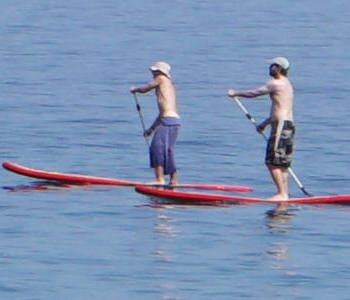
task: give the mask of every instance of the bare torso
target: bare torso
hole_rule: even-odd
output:
[[[158,83],[155,89],[156,91],[157,99],[157,103],[160,117],[179,117],[177,110],[176,101],[176,92],[174,87],[173,84],[170,79],[163,75],[159,75],[161,76],[157,76],[154,80]]]
[[[176,93],[175,88],[170,78],[169,78],[160,72],[156,73],[154,71],[154,77],[148,84],[141,86],[137,88],[131,87],[132,92],[146,93],[154,89],[156,93],[157,98],[157,102],[159,113],[157,117],[150,128],[151,130],[146,132],[149,134],[160,124],[161,118],[166,117],[173,117],[180,118],[177,111],[176,98]]]
[[[269,94],[272,102],[269,117],[255,127],[261,134],[267,126],[277,122],[277,130],[280,130],[278,134],[280,134],[284,126],[284,121],[293,121],[293,87],[287,76],[289,65],[288,60],[282,57],[278,57],[279,61],[282,59],[288,66],[285,68],[276,62],[272,63],[269,68],[269,72],[271,79],[263,85],[257,88],[248,90],[237,90],[231,89],[226,93],[231,97],[241,97],[252,98]],[[289,198],[288,191],[288,168],[283,166],[270,164],[270,161],[265,161],[274,182],[277,188],[277,193],[268,199],[273,200],[286,200]],[[268,142],[267,150],[270,151],[269,148],[272,144],[274,145],[272,150],[276,151],[279,143],[274,144],[274,139],[270,139],[272,143]],[[285,209],[282,205],[278,207]]]
[[[293,88],[290,82],[287,77],[283,77],[279,79],[271,79],[267,84],[269,87],[270,93],[270,97],[272,101],[270,116],[272,122],[275,121],[281,121],[288,120],[293,121]]]
[[[269,94],[272,101],[271,109],[269,119],[265,121],[271,122],[288,120],[293,121],[293,98],[294,98],[292,85],[288,78],[284,76],[280,76],[277,78],[272,78],[262,86],[254,89],[246,90],[229,90],[228,92],[229,96],[234,97],[236,96],[241,97],[251,98]]]

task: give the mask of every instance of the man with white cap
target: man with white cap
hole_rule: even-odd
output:
[[[261,86],[257,88],[248,90],[237,90],[229,89],[227,93],[229,97],[240,97],[251,98],[269,94],[272,101],[270,116],[256,127],[260,133],[269,125],[271,125],[271,134],[267,144],[265,163],[269,170],[273,180],[277,188],[277,193],[269,199],[274,200],[288,200],[288,168],[291,163],[291,158],[293,150],[293,144],[295,129],[293,118],[293,87],[287,76],[290,65],[288,60],[284,57],[276,57],[270,60],[269,74],[272,78]],[[286,206],[280,205],[281,208]]]
[[[153,74],[153,78],[148,84],[138,87],[131,86],[130,91],[133,93],[146,93],[154,89],[156,93],[159,112],[158,116],[148,130],[144,132],[145,137],[150,136],[154,131],[154,134],[150,148],[150,165],[155,171],[156,180],[150,183],[163,184],[165,183],[164,175],[170,175],[170,185],[178,185],[177,172],[175,164],[174,150],[180,124],[180,118],[177,111],[176,98],[176,91],[171,79],[170,70],[171,68],[169,64],[165,62],[160,61],[148,67]]]

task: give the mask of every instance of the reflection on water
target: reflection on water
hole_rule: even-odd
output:
[[[161,299],[175,299],[177,298],[174,294],[176,290],[176,283],[169,279],[166,280],[161,274],[169,272],[171,268],[171,264],[175,262],[176,258],[175,254],[171,252],[171,247],[169,246],[169,242],[171,243],[177,238],[179,234],[179,230],[174,226],[176,220],[168,216],[165,212],[155,215],[155,219],[153,231],[156,237],[155,249],[151,252],[155,260],[155,266],[154,271],[158,276],[160,280],[156,285],[156,289],[162,294]],[[167,206],[168,209],[173,207]]]
[[[64,182],[46,181],[37,181],[39,182],[35,182],[28,184],[24,185],[8,186],[1,187],[5,190],[12,192],[26,192],[37,191],[46,190],[44,191],[51,190],[57,190],[61,188],[70,188],[71,186],[70,184],[62,183]]]
[[[47,169],[61,169],[126,178],[148,178],[151,173],[134,101],[128,89],[131,83],[141,83],[151,78],[147,66],[161,58],[170,62],[178,92],[178,103],[183,125],[177,149],[179,173],[182,182],[208,182],[217,181],[250,184],[259,198],[270,195],[274,189],[262,160],[265,145],[224,93],[229,88],[250,88],[266,81],[266,59],[276,55],[286,55],[293,64],[290,75],[296,90],[297,145],[294,168],[302,180],[317,194],[341,194],[349,192],[348,155],[350,151],[348,105],[349,84],[347,79],[349,54],[349,1],[303,1],[302,5],[290,5],[290,1],[280,1],[278,6],[267,1],[162,1],[149,1],[143,6],[137,1],[44,1],[2,0],[0,21],[2,64],[0,76],[2,97],[1,158],[41,166]],[[349,207],[313,206],[304,214],[261,218],[267,205],[231,206],[227,208],[187,206],[186,213],[179,213],[182,203],[174,207],[151,201],[128,188],[89,187],[89,192],[45,186],[13,187],[14,193],[0,188],[1,208],[1,263],[3,274],[0,291],[0,299],[53,299],[243,299],[293,299],[296,291],[305,299],[318,299],[331,290],[334,299],[344,299],[348,293],[348,233]],[[259,121],[267,117],[269,108],[268,96],[258,100],[246,101],[247,108]],[[146,125],[154,121],[156,109],[153,93],[141,97]],[[18,176],[3,172],[0,186],[15,186],[29,181]],[[135,209],[134,204],[153,204],[155,209]],[[299,195],[299,189],[291,183],[291,193]],[[276,18],[282,24],[277,28],[270,18]],[[96,273],[108,275],[96,281]],[[35,192],[45,188],[55,192]],[[131,18],[131,12],[137,12],[137,18]]]
[[[291,224],[290,220],[296,216],[292,214],[277,214],[273,216],[268,215],[265,220],[265,224],[269,231],[275,235],[282,234],[282,237],[290,232],[293,228],[292,224]],[[266,250],[266,253],[273,257],[275,259],[279,260],[283,260],[288,258],[288,247],[285,242],[279,241],[274,240],[271,244],[270,248]]]
[[[268,248],[266,252],[272,259],[272,263],[271,261],[270,269],[275,270],[282,272],[282,275],[294,276],[297,275],[295,268],[290,262],[292,260],[290,255],[290,251],[289,247],[287,243],[282,241],[278,241],[274,242],[271,242],[269,250]]]
[[[280,241],[275,242],[271,243],[271,248],[266,251],[267,254],[271,255],[274,259],[278,261],[282,260],[286,260],[288,257],[288,246],[284,243]],[[282,267],[278,266],[275,267],[271,267],[274,269],[279,269]]]
[[[291,270],[290,255],[290,247],[288,243],[284,239],[294,230],[293,225],[291,221],[296,215],[294,212],[298,209],[294,207],[289,207],[288,210],[283,213],[269,214],[268,213],[265,221],[266,226],[270,232],[274,235],[274,238],[268,246],[266,253],[272,259],[270,269],[275,270],[279,270],[285,275],[296,275],[296,271]],[[280,235],[280,239],[276,240],[275,237]]]
[[[171,223],[175,221],[174,220],[163,214],[157,216],[158,221],[155,225],[155,227],[154,232],[163,236],[167,238],[173,238],[177,237],[177,232]]]
[[[265,225],[271,230],[276,231],[274,232],[287,233],[291,228],[291,224],[288,222],[296,216],[296,211],[300,210],[299,209],[298,207],[293,205],[292,207],[290,204],[286,210],[278,211],[278,209],[276,209],[270,210],[266,212]]]
[[[270,268],[274,272],[276,272],[277,278],[280,278],[275,282],[271,283],[272,287],[277,288],[281,285],[280,284],[289,278],[293,278],[297,281],[302,279],[305,280],[305,278],[302,273],[298,265],[294,264],[294,259],[292,255],[291,246],[285,241],[279,240],[281,241],[275,241],[270,243],[269,248],[265,251],[271,259]],[[285,290],[283,292],[283,296],[289,296],[293,297],[298,296],[302,296],[303,293],[301,288],[296,284],[292,284],[289,286],[285,286]]]

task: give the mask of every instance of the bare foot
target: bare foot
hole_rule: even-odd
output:
[[[278,193],[276,194],[266,200],[279,201],[285,201],[289,199],[288,195],[280,194]]]
[[[153,181],[147,182],[144,184],[149,185],[165,185],[165,181],[163,180],[155,180]]]
[[[174,187],[178,185],[177,174],[175,171],[174,173],[170,174],[170,177],[169,186]]]
[[[174,187],[176,187],[178,185],[178,181],[170,181],[169,184],[169,186]]]

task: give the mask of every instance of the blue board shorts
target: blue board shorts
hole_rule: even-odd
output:
[[[271,134],[268,140],[267,144],[265,162],[268,165],[277,166],[287,168],[291,165],[294,143],[295,127],[293,121],[286,120],[280,123],[278,122],[273,122],[271,125]]]
[[[176,140],[178,135],[178,131],[180,126],[180,119],[175,117],[164,117],[161,119],[161,123],[158,127],[153,137],[152,142],[150,148],[150,166],[153,168],[157,166],[162,166],[164,170],[164,174],[167,175],[172,174],[176,172],[175,157],[175,152],[174,154]]]

